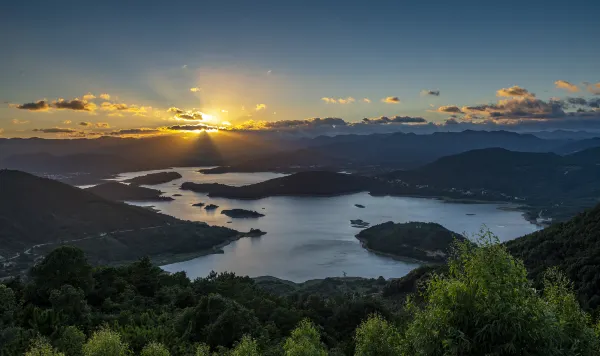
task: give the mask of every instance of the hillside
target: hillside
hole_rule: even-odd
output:
[[[451,231],[436,223],[413,222],[396,224],[390,221],[382,224],[376,225],[361,231],[356,237],[361,241],[364,247],[372,251],[396,257],[407,258],[428,262],[442,262],[447,260],[450,250],[451,245],[456,241],[464,241],[467,239],[461,235]]]
[[[343,135],[325,139],[321,138],[312,139],[319,145],[312,145],[294,151],[264,155],[253,159],[234,162],[233,164],[207,171],[208,173],[274,171],[312,170],[328,168],[349,169],[368,166],[372,169],[379,167],[402,169],[410,169],[433,161],[441,157],[471,150],[498,147],[516,151],[539,152],[549,152],[563,145],[567,141],[557,140],[544,140],[529,134],[520,134],[504,131],[477,131],[468,130],[461,132],[438,132],[426,135],[420,135],[409,133],[376,134],[360,136]]]
[[[213,197],[220,197],[244,199],[258,199],[271,196],[332,196],[363,191],[367,191],[376,182],[370,178],[354,175],[322,171],[310,171],[308,172],[302,172],[279,178],[272,179],[260,183],[238,187],[224,185],[216,183],[208,184],[202,184],[186,182],[181,185],[181,189],[198,192],[207,193]]]
[[[108,182],[101,184],[85,189],[85,190],[108,200],[123,201],[165,201],[174,200],[170,197],[161,197],[162,192],[156,189],[141,187],[131,184],[129,185],[117,182]]]
[[[189,253],[221,244],[237,236],[237,232],[231,229],[210,227],[205,224],[186,222],[142,208],[104,199],[90,192],[48,179],[38,177],[18,171],[0,170],[0,256],[7,258],[19,255],[24,265],[31,263],[38,252],[42,253],[58,244],[67,241],[72,244],[79,244],[93,261],[101,261],[108,263],[138,258],[145,254],[152,255],[167,253]],[[33,245],[48,244],[28,251]]]
[[[566,273],[570,280],[574,282],[574,287],[578,294],[580,302],[584,308],[594,310],[600,306],[600,205],[579,214],[568,222],[554,224],[547,228],[505,243],[509,250],[514,256],[523,260],[529,272],[531,278],[539,283],[543,273],[547,268],[555,266]]]

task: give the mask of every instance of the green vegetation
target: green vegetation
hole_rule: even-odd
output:
[[[455,240],[462,241],[468,241],[465,237],[449,230],[436,223],[413,222],[396,224],[390,221],[363,230],[355,236],[363,243],[363,246],[372,251],[399,257],[411,258],[422,261],[433,262],[442,262],[446,260],[451,246]]]
[[[535,282],[538,287],[542,286],[544,272],[551,267],[557,267],[566,274],[568,278],[572,281],[580,303],[587,310],[597,310],[600,306],[600,250],[600,204],[594,208],[579,214],[568,222],[554,224],[547,228],[511,241],[506,243],[508,250],[516,257],[523,261],[529,273],[530,278]]]
[[[289,289],[279,295],[267,290],[262,282],[228,273],[216,274],[190,281],[184,273],[169,274],[154,266],[148,258],[120,267],[91,267],[80,250],[72,247],[59,247],[32,269],[28,281],[13,280],[0,285],[0,355],[59,355],[226,355],[518,355],[525,354],[570,355],[596,355],[600,350],[600,342],[591,316],[580,308],[569,280],[556,268],[544,271],[541,289],[534,289],[523,263],[510,255],[505,245],[501,245],[489,234],[483,234],[477,245],[466,241],[459,242],[446,267],[418,269],[403,281],[370,280],[382,286],[368,292],[364,287],[353,289],[351,280],[340,279],[335,283],[348,283],[348,287],[335,289],[336,293],[319,295],[310,291],[319,283],[309,283],[303,288]],[[363,279],[354,285],[359,286],[369,281]]]

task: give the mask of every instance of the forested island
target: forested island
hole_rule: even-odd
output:
[[[141,176],[132,178],[124,181],[133,185],[154,185],[166,183],[183,177],[179,172],[159,172],[155,173],[148,174]]]
[[[234,218],[257,218],[265,216],[266,215],[254,211],[243,209],[230,209],[226,210],[222,210],[221,213],[229,217]]]
[[[394,223],[390,221],[382,224],[376,225],[361,231],[356,236],[361,242],[365,248],[375,252],[397,257],[413,259],[426,262],[443,262],[447,260],[451,245],[456,242],[464,242],[469,241],[463,236],[451,231],[436,223],[413,222],[405,223]]]

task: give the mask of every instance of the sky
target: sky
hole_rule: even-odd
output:
[[[33,0],[3,3],[0,13],[0,40],[3,49],[0,61],[0,134],[4,137],[77,137],[103,135],[154,134],[174,131],[227,130],[278,130],[337,125],[358,130],[426,125],[495,128],[550,129],[559,128],[600,130],[600,46],[596,45],[600,34],[600,2],[594,1],[349,1],[232,1],[106,1],[89,3]]]

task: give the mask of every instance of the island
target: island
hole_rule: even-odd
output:
[[[223,210],[221,213],[229,217],[234,218],[257,218],[265,216],[266,215],[254,211],[242,209],[231,209],[227,210]]]
[[[199,207],[201,207],[205,205],[205,203],[200,202],[198,203],[192,204],[192,206]]]
[[[117,182],[108,182],[84,189],[85,190],[96,195],[109,200],[120,201],[170,201],[175,200],[171,197],[160,196],[164,193],[159,190],[132,185],[129,185]]]
[[[214,210],[218,208],[220,206],[213,204],[209,204],[205,206],[205,210]]]
[[[266,234],[266,232],[262,231],[263,230],[251,228],[249,232],[241,234],[245,237],[258,237],[262,236]]]
[[[354,203],[355,207],[361,208],[365,208],[365,206],[361,204],[355,204]]]
[[[181,194],[174,194],[171,196],[176,197],[180,197],[183,195]]]
[[[371,224],[360,219],[356,219],[354,220],[350,220],[351,225],[352,227],[361,228],[367,227]]]
[[[181,185],[181,190],[188,190],[196,192],[205,193],[212,197],[219,197],[243,199],[259,199],[272,196],[333,196],[367,191],[375,185],[382,184],[373,178],[356,175],[338,173],[326,171],[310,171],[296,173],[288,176],[277,178],[254,184],[238,187],[215,183],[200,183],[186,182]]]
[[[147,174],[142,176],[132,178],[124,181],[124,182],[129,183],[133,185],[154,185],[166,183],[170,182],[177,179],[182,178],[181,174],[177,172],[160,172],[156,173]]]
[[[465,237],[461,235],[449,230],[437,223],[413,222],[396,224],[390,221],[385,223],[379,224],[363,230],[356,236],[365,248],[371,251],[395,257],[408,258],[420,261],[432,263],[442,263],[446,261],[448,257],[450,248],[454,241],[468,241]]]

